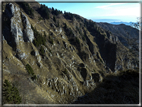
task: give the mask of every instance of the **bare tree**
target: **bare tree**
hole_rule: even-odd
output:
[[[138,18],[137,17],[137,22],[136,23],[132,23],[132,27],[133,27],[139,30],[142,30],[142,17]]]

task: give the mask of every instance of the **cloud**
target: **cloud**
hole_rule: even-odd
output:
[[[131,3],[113,3],[109,4],[101,6],[100,6],[95,7],[99,9],[98,11],[102,12],[104,14],[99,14],[99,16],[111,16],[109,17],[114,16],[115,17],[120,16],[129,17],[127,16],[136,17],[140,17],[140,4],[138,3],[133,3],[135,4]],[[122,5],[123,4],[125,5]]]
[[[109,9],[113,7],[113,6],[125,4],[126,3],[111,3],[111,4],[100,6],[94,7],[96,8],[105,9]]]
[[[133,16],[140,17],[140,6],[134,6],[132,7],[118,7],[113,10],[109,12],[104,14],[103,16]]]

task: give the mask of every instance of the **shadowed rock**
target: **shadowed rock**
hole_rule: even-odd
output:
[[[79,65],[80,67],[84,67],[86,66],[82,63],[80,63]]]
[[[92,77],[94,80],[94,82],[99,82],[100,78],[100,75],[98,73],[94,73],[93,75],[92,73]]]
[[[87,72],[86,68],[81,68],[81,75],[83,78],[85,82],[87,76]]]

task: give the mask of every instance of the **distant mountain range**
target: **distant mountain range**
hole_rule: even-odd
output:
[[[128,22],[124,23],[120,23],[114,22],[113,24],[111,23],[106,23],[101,22],[97,23],[99,26],[108,31],[110,31],[113,35],[117,36],[123,45],[128,47],[127,37],[128,39],[129,37],[132,38],[136,38],[138,42],[139,37],[138,39],[138,37],[139,33],[137,29],[132,27],[131,25],[132,23],[133,22],[127,23]],[[131,35],[128,35],[129,34]]]
[[[113,22],[120,22],[122,20],[116,19],[93,19],[93,21],[98,22],[104,22],[108,23]]]
[[[110,22],[110,24],[119,25],[119,24],[123,24],[127,25],[132,26],[132,24],[135,22]]]
[[[135,22],[124,22],[120,20],[116,19],[95,19],[92,21],[97,22],[103,22],[112,24],[116,25],[123,24],[131,26],[133,26],[131,25]]]

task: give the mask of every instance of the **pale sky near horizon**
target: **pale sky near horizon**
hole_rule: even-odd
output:
[[[115,21],[132,22],[136,22],[138,17],[140,17],[140,11],[141,13],[140,7],[140,3],[48,3],[47,4],[48,0],[45,0],[46,1],[45,3],[43,2],[40,4],[44,4],[50,8],[54,7],[56,9],[60,10],[64,12],[64,11],[74,13],[84,17],[88,19],[94,20],[101,19],[111,19]],[[128,0],[131,1],[140,1],[138,0]],[[35,0],[39,2],[41,1],[39,0]],[[59,0],[55,0],[57,1]]]

